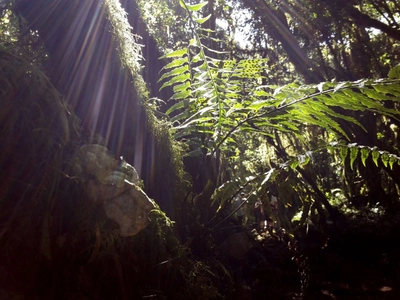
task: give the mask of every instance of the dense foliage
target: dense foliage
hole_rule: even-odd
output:
[[[371,135],[371,116],[377,124],[389,126],[393,130],[397,128],[399,91],[398,66],[391,70],[388,79],[361,79],[356,81],[326,82],[308,85],[293,83],[279,87],[271,84],[263,84],[266,80],[265,73],[268,69],[267,58],[235,59],[228,50],[222,51],[210,48],[208,42],[210,30],[202,26],[212,15],[200,19],[199,11],[208,4],[191,5],[181,2],[181,6],[188,11],[188,21],[193,37],[184,48],[170,52],[163,57],[172,59],[163,69],[163,74],[160,79],[163,83],[162,87],[173,86],[172,100],[176,102],[166,111],[177,139],[185,139],[190,146],[190,155],[201,155],[202,151],[223,156],[230,162],[231,177],[239,177],[245,185],[245,176],[258,176],[260,180],[250,179],[262,185],[257,188],[261,193],[268,181],[274,181],[278,169],[287,171],[291,168],[301,175],[306,185],[296,191],[304,205],[308,208],[309,186],[313,192],[312,201],[323,204],[330,214],[335,213],[329,201],[346,196],[350,207],[352,197],[371,196],[370,204],[376,204],[374,188],[369,186],[357,191],[348,186],[353,184],[349,182],[343,185],[338,178],[342,176],[362,176],[365,168],[384,168],[394,182],[398,182],[393,173],[394,162],[396,173],[398,159],[396,147],[373,148],[380,134]],[[328,160],[322,177],[313,166],[304,166],[311,161],[315,165],[321,163],[322,155]],[[292,205],[290,197],[282,197],[283,205]],[[373,161],[375,166],[366,166],[367,159],[370,154],[372,159],[368,161],[368,165]],[[396,205],[390,199],[384,206]],[[240,173],[237,164],[245,165]],[[335,160],[346,164],[334,164]],[[361,132],[370,137],[366,140]],[[378,164],[379,157],[384,165]],[[328,151],[332,157],[328,159]],[[304,213],[302,220],[306,220]]]

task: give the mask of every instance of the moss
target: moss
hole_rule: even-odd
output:
[[[133,78],[133,84],[137,95],[141,103],[145,103],[148,98],[148,91],[145,83],[140,73],[142,67],[140,63],[143,58],[141,52],[141,45],[137,42],[140,38],[139,36],[132,34],[132,28],[128,21],[125,10],[121,6],[120,2],[115,0],[106,0],[104,3],[107,17],[111,24],[112,31],[118,42],[119,48],[118,48],[122,65],[128,68]]]

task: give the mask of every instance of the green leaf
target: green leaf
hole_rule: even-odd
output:
[[[209,106],[205,107],[200,110],[199,111],[199,115],[201,115],[205,114],[205,113],[210,111],[214,109],[214,107],[212,106]]]
[[[390,94],[395,97],[400,97],[400,86],[399,81],[395,81],[397,82],[392,82],[389,84],[381,84],[373,85],[374,89],[375,89],[380,92],[387,93],[385,94]],[[397,101],[399,100],[398,98]]]
[[[159,82],[166,78],[176,75],[178,75],[186,72],[190,70],[189,69],[188,65],[186,65],[179,67],[175,68],[168,72],[163,74],[158,81]]]
[[[254,96],[259,97],[263,97],[263,96],[267,97],[271,95],[272,94],[265,92],[267,91],[261,90],[257,90],[253,92]]]
[[[353,166],[354,162],[356,159],[359,151],[358,147],[354,146],[350,148],[350,166],[353,171]]]
[[[192,94],[190,90],[182,90],[184,91],[179,91],[181,92],[175,93],[172,97],[172,98],[177,100],[184,99],[188,98]]]
[[[370,149],[366,147],[363,147],[360,152],[361,152],[361,157],[362,163],[364,166],[365,168],[366,164],[366,160],[368,157],[370,153]]]
[[[336,113],[328,107],[322,103],[318,101],[309,101],[304,104],[309,104],[312,109],[311,113],[318,119],[323,123],[320,124],[324,125],[325,123],[325,128],[329,129],[330,128],[334,129],[337,132],[339,132],[348,138],[347,135],[342,129],[338,123],[328,116],[324,114],[329,114],[334,116],[337,117],[342,117],[342,115]]]
[[[188,58],[186,57],[182,58],[179,58],[174,60],[163,67],[162,70],[163,70],[176,67],[180,66],[186,63],[188,63]]]
[[[183,48],[185,49],[180,49],[172,52],[161,57],[161,59],[166,58],[181,57],[186,54],[187,54],[187,48]]]
[[[187,101],[180,101],[178,102],[173,105],[167,110],[165,114],[168,115],[174,111],[185,107],[186,105],[187,107]]]
[[[345,162],[348,152],[348,147],[346,146],[341,146],[340,149],[340,156],[343,163]]]
[[[211,15],[210,13],[209,15],[203,18],[194,19],[197,23],[202,24],[208,20],[210,19]]]
[[[161,90],[166,87],[169,86],[173,85],[177,83],[182,83],[186,81],[186,80],[190,80],[190,74],[188,73],[184,74],[182,74],[174,77],[170,80],[166,82],[161,86],[160,90]]]
[[[290,163],[290,164],[289,166],[293,169],[295,170],[299,165],[299,163],[298,159],[294,158]]]
[[[391,169],[393,169],[393,166],[396,161],[398,161],[398,157],[394,156],[396,155],[390,154],[389,157],[389,164]]]
[[[174,123],[176,121],[180,121],[185,119],[189,117],[190,115],[190,111],[188,110],[186,110],[181,113],[177,115],[172,118],[171,117],[171,122]]]
[[[390,70],[388,74],[388,78],[393,79],[400,79],[400,65],[398,65],[396,66]]]
[[[386,100],[388,99],[386,95],[377,91],[373,89],[367,88],[363,89],[360,91],[369,97],[375,100]],[[378,108],[382,106],[381,105],[380,103],[375,101],[370,101],[374,104],[368,104],[374,108]],[[367,104],[366,106],[368,107]]]
[[[299,132],[299,128],[291,122],[289,121],[281,121],[280,124],[281,125],[289,129],[289,130],[293,131],[293,133]]]
[[[389,156],[388,153],[384,152],[381,152],[381,160],[386,168],[388,165],[389,160]]]
[[[255,101],[249,106],[248,107],[249,109],[257,111],[258,110],[263,107],[268,106],[270,106],[270,102],[263,100],[258,100],[260,101]]]
[[[191,84],[189,80],[181,84],[174,85],[173,90],[174,93],[176,93],[184,91],[190,88]]]
[[[372,154],[372,158],[376,166],[378,166],[378,159],[380,155],[379,151],[375,149],[373,149],[371,156]]]
[[[180,0],[180,3],[182,7],[188,9],[190,11],[198,11],[206,5],[209,3],[207,2],[203,2],[198,4],[194,4],[192,5],[184,3],[182,0]]]

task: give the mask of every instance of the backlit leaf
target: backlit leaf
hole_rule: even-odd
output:
[[[346,146],[342,146],[340,149],[340,155],[342,162],[345,162],[348,152],[348,147]]]
[[[197,23],[202,24],[205,22],[210,19],[211,15],[210,13],[209,15],[203,18],[195,19],[194,19]]]
[[[365,147],[363,148],[362,148],[360,152],[361,152],[361,157],[362,163],[365,167],[366,165],[366,160],[368,157],[370,153],[370,149],[366,147]]]
[[[359,149],[355,146],[350,148],[350,165],[351,169],[353,169],[353,165],[355,160],[357,157]]]
[[[377,167],[378,165],[378,159],[380,155],[379,151],[375,149],[374,149],[371,154],[372,155],[372,159],[374,162]]]
[[[184,49],[180,49],[172,52],[161,57],[162,58],[166,58],[181,57],[186,54],[187,54],[187,48],[182,48]]]
[[[190,5],[191,4],[186,4],[182,7],[185,8],[185,5],[187,9],[191,11],[198,11],[206,5],[209,3],[207,2],[202,2],[202,3]],[[182,0],[181,2],[183,2]]]
[[[384,152],[382,152],[381,156],[381,160],[383,163],[385,167],[387,167],[389,162],[389,157],[388,153]]]
[[[397,156],[391,154],[390,156],[389,154],[389,164],[391,169],[393,169],[393,166],[396,161],[398,161],[398,157],[395,157]]]

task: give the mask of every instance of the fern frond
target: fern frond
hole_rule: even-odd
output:
[[[298,139],[303,139],[302,128],[306,126],[317,126],[329,132],[333,132],[349,140],[346,132],[342,126],[343,122],[353,124],[365,130],[362,124],[354,114],[354,112],[362,113],[368,111],[395,119],[400,120],[399,110],[388,108],[385,101],[400,101],[400,80],[396,78],[394,70],[391,74],[391,79],[381,79],[377,80],[365,79],[352,82],[343,82],[337,83],[327,82],[311,85],[301,85],[293,83],[281,87],[271,86],[259,86],[267,67],[267,60],[259,58],[242,60],[224,59],[224,52],[213,49],[201,43],[204,30],[196,20],[199,11],[205,4],[190,6],[181,1],[181,5],[186,9],[190,19],[194,37],[186,48],[177,50],[163,57],[173,59],[164,69],[165,73],[161,76],[161,80],[165,80],[163,87],[172,86],[174,91],[173,99],[183,103],[173,105],[167,112],[171,117],[177,135],[181,136],[209,132],[214,132],[211,136],[215,146],[214,150],[220,147],[230,138],[234,139],[244,131],[256,134],[270,135],[274,132],[293,133]],[[350,150],[351,166],[360,151],[357,147]],[[347,155],[347,147],[343,147],[343,158]],[[219,58],[210,57],[211,52]],[[365,148],[362,153],[367,153]]]
[[[363,145],[359,145],[356,143],[352,143],[348,144],[336,142],[332,142],[325,146],[327,147],[320,148],[314,151],[309,151],[305,154],[302,154],[292,158],[285,163],[293,169],[294,169],[298,166],[303,166],[307,165],[310,161],[309,157],[312,157],[313,153],[317,153],[323,150],[329,149],[331,154],[338,153],[342,164],[345,163],[347,158],[349,157],[349,163],[352,170],[354,163],[359,156],[362,163],[366,167],[366,161],[371,154],[371,158],[377,167],[379,165],[379,159],[385,167],[390,167],[391,170],[396,162],[400,166],[400,156],[397,155],[384,150],[380,150],[376,147],[371,147]]]

